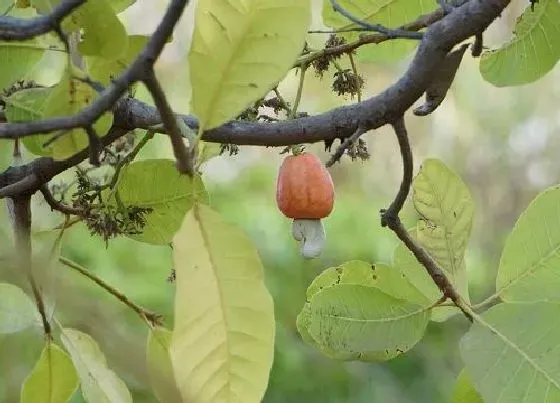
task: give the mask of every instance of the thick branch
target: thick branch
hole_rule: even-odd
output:
[[[77,8],[88,0],[63,0],[50,14],[29,19],[25,19],[8,16],[4,16],[0,17],[0,40],[10,41],[31,39],[32,38],[52,31],[56,31],[65,17],[69,15]]]

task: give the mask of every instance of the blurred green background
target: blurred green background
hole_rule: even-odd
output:
[[[294,321],[305,300],[305,290],[313,278],[324,269],[351,259],[390,263],[397,240],[389,231],[380,227],[379,210],[389,204],[400,182],[401,166],[396,140],[387,127],[365,135],[372,158],[366,162],[346,160],[330,169],[337,191],[335,210],[325,222],[328,241],[321,258],[304,262],[290,233],[291,223],[279,213],[274,200],[276,173],[281,160],[280,149],[242,147],[239,155],[217,157],[203,166],[204,179],[210,192],[212,207],[245,230],[254,241],[265,266],[266,282],[274,298],[277,324],[276,356],[264,403],[294,402],[384,402],[448,402],[453,389],[454,381],[462,366],[457,346],[462,334],[469,328],[465,318],[457,316],[444,323],[431,323],[423,340],[408,353],[386,363],[375,364],[334,362],[301,342]],[[406,114],[415,156],[416,170],[424,158],[437,157],[458,173],[470,188],[476,204],[475,221],[467,255],[471,300],[477,302],[493,292],[495,274],[505,237],[529,202],[545,187],[559,182],[560,122],[560,72],[557,68],[535,84],[514,88],[495,88],[481,80],[477,62],[467,53],[447,99],[436,112],[424,119]],[[63,266],[53,266],[42,280],[60,322],[91,334],[106,354],[110,365],[128,384],[136,402],[152,402],[145,364],[146,326],[135,314],[80,275]],[[167,280],[172,264],[170,248],[144,245],[128,239],[111,240],[108,247],[79,223],[66,233],[62,254],[78,262],[146,308],[165,315],[167,326],[171,327],[174,287]],[[19,387],[37,359],[43,344],[40,328],[0,338],[0,403],[19,402]],[[184,17],[158,66],[158,74],[177,112],[189,112],[188,66],[185,59],[192,27],[192,13]],[[341,98],[330,92],[332,70],[322,80],[309,73],[300,110],[318,113],[356,100]],[[365,96],[375,95],[397,79],[407,66],[409,58],[397,64],[358,64],[365,81]],[[140,0],[122,16],[131,33],[150,33],[167,2]],[[33,197],[36,250],[49,247],[57,233],[45,231],[63,222],[61,217],[51,212],[40,196]],[[515,1],[486,34],[486,45],[495,47],[507,39],[526,1]],[[157,137],[142,152],[138,158],[173,157],[166,138]],[[11,235],[4,201],[0,201],[0,243],[4,256],[10,251]],[[0,281],[9,281],[28,289],[22,276],[0,260]],[[292,72],[279,88],[289,102],[295,97],[296,81]],[[11,144],[3,141],[0,145],[0,170],[10,165]],[[47,83],[55,76],[55,64],[52,71],[37,72],[37,78]],[[325,160],[329,157],[320,144],[308,147]],[[312,44],[319,46],[327,37],[315,34]],[[68,174],[55,179],[56,184],[68,181]],[[141,87],[137,96],[151,102]],[[314,16],[317,27],[320,15]],[[77,394],[73,402],[82,401]]]

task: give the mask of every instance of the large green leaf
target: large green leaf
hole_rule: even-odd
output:
[[[275,330],[273,301],[263,281],[263,268],[257,252],[247,236],[242,231],[223,220],[218,213],[206,206],[196,204],[187,215],[173,241],[173,249],[176,279],[175,310],[173,336],[170,351],[176,380],[184,400],[193,403],[212,403],[231,402],[260,403],[266,390],[274,353]]]
[[[98,94],[87,84],[81,81],[71,77],[70,73],[67,71],[64,77],[54,88],[46,102],[46,105],[43,110],[43,118],[70,116],[75,115],[97,98]],[[55,159],[64,159],[82,150],[88,146],[88,138],[84,129],[78,128],[67,131],[61,135],[58,132],[52,135],[47,136],[43,136],[44,142],[56,135],[57,139],[53,141],[46,147],[42,147]],[[95,122],[93,126],[99,137],[103,137],[108,133],[113,121],[113,116],[111,112],[106,112]]]
[[[39,37],[24,41],[0,41],[0,59],[2,62],[2,74],[0,74],[0,89],[4,89],[8,87],[18,80],[24,79],[29,72],[40,62],[46,52],[49,48]]]
[[[310,334],[308,329],[313,320],[324,319],[311,316],[310,302],[316,294],[329,287],[344,284],[364,285],[376,288],[394,297],[416,302],[420,305],[425,306],[430,302],[405,278],[400,270],[383,265],[374,265],[361,261],[349,261],[340,266],[327,269],[317,276],[307,290],[307,301],[297,318],[296,323],[299,332],[303,340],[317,348],[329,357],[342,360],[381,361],[390,359],[401,353],[400,349],[392,349],[369,351],[361,351],[345,349],[336,349],[320,343]]]
[[[374,287],[354,284],[340,284],[325,288],[313,296],[309,304],[309,323],[307,327],[308,332],[319,344],[336,351],[360,353],[384,353],[389,357],[407,351],[415,345],[422,337],[429,319],[429,309],[416,303],[398,299]]]
[[[534,6],[534,12],[528,4],[525,11],[518,20],[514,31],[515,35],[513,39],[498,49],[485,52],[481,56],[479,68],[483,78],[487,81],[498,87],[521,85],[532,82],[542,77],[554,67],[560,58],[560,3],[556,0],[540,0]]]
[[[19,332],[37,323],[37,309],[30,299],[20,288],[8,283],[0,283],[0,334],[7,334]]]
[[[417,239],[441,267],[463,298],[469,301],[468,286],[464,256],[471,232],[474,206],[469,190],[458,175],[452,171],[437,159],[426,159],[423,163],[418,174],[413,180],[413,203],[421,218],[417,225]]]
[[[207,0],[198,2],[196,7],[194,32],[189,55],[190,74],[192,86],[192,111],[200,120],[201,129],[209,129],[232,119],[252,102],[263,96],[285,76],[302,50],[311,18],[310,0],[248,0],[241,2],[237,0]]]
[[[172,334],[169,330],[161,327],[156,327],[150,331],[148,336],[146,356],[147,358],[147,366],[151,384],[155,395],[161,403],[182,403],[181,397],[174,379],[173,369],[169,352],[169,347],[171,342]]]
[[[339,4],[353,15],[372,24],[379,24],[390,28],[394,28],[413,21],[420,15],[434,10],[437,6],[435,1],[427,0],[338,0]],[[357,52],[358,57],[363,60],[389,62],[400,59],[405,56],[418,46],[418,41],[402,39],[397,39],[361,47]],[[356,24],[334,10],[330,0],[323,0],[323,20],[325,25],[334,29],[344,29],[355,28]],[[339,34],[348,41],[356,41],[363,32],[350,32]]]
[[[54,88],[32,88],[27,90],[18,91],[5,99],[6,106],[5,111],[7,121],[11,123],[32,121],[41,119],[43,115],[43,111]],[[24,137],[22,141],[27,150],[36,155],[47,156],[51,155],[51,150],[43,147],[42,145],[46,141],[47,137],[41,134],[37,135]]]
[[[87,403],[132,403],[132,397],[125,383],[119,378],[117,374],[108,367],[106,359],[104,355],[95,341],[92,337],[75,329],[63,328],[61,331],[61,340],[70,355],[79,377],[82,393]]]
[[[560,265],[560,186],[554,186],[539,194],[531,203],[527,209],[519,218],[513,230],[508,237],[502,253],[496,281],[497,292],[504,301],[541,301],[546,300],[560,302],[560,277],[557,272]]]
[[[208,197],[200,176],[196,175],[192,179],[185,175],[179,174],[174,161],[166,159],[151,159],[135,162],[129,165],[122,171],[117,187],[118,194],[122,202],[126,205],[133,205],[153,209],[147,216],[147,221],[142,233],[129,235],[132,239],[152,244],[169,244],[179,228],[184,217],[196,201],[207,202]]]
[[[120,13],[122,12],[131,6],[137,1],[135,0],[109,0],[109,3],[116,13]]]
[[[47,341],[39,359],[32,371],[22,385],[21,396],[20,403],[64,403],[68,402],[78,387],[78,376],[70,358],[63,350],[51,341]]]
[[[109,59],[99,56],[86,56],[85,59],[89,75],[94,79],[106,85],[110,84],[112,80],[125,70],[137,57],[149,40],[149,36],[139,35],[132,35],[128,37],[128,46],[126,52],[117,58],[115,59]]]
[[[528,304],[499,304],[475,319],[475,323],[461,341],[460,347],[462,356],[474,385],[481,395],[485,402],[499,403],[544,402],[560,402],[560,320],[560,304],[544,303],[530,303]]]
[[[471,378],[464,368],[460,373],[457,379],[453,393],[451,403],[484,403],[484,402],[472,384]]]

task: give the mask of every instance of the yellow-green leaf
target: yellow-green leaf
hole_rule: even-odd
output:
[[[417,239],[441,267],[463,298],[469,301],[468,286],[464,257],[466,248],[470,237],[474,210],[474,204],[468,189],[459,176],[437,159],[427,159],[422,164],[420,171],[413,181],[413,199],[414,205],[421,217],[417,225]]]
[[[485,52],[481,55],[479,68],[482,76],[485,80],[498,87],[510,86],[526,84],[537,80],[552,70],[560,58],[560,3],[556,0],[541,0],[534,4],[534,12],[527,3],[527,8],[517,21],[514,31],[514,36],[512,40],[497,49]]]
[[[71,116],[79,112],[97,98],[98,94],[87,84],[71,77],[67,71],[61,82],[58,83],[51,93],[47,101],[43,113],[43,118]],[[56,135],[56,139],[51,142],[48,146],[43,148],[47,150],[54,159],[64,159],[82,150],[88,146],[88,139],[85,130],[79,128],[67,131],[61,135],[58,132],[48,136],[42,136],[42,140],[47,141]],[[95,122],[93,126],[99,137],[105,136],[112,125],[113,120],[113,116],[111,112],[106,112]]]
[[[257,252],[247,236],[239,229],[223,220],[220,215],[205,205],[195,205],[185,218],[173,241],[173,250],[176,274],[175,323],[170,351],[176,380],[184,400],[190,403],[227,403],[231,402],[260,403],[266,390],[273,358],[275,331],[273,301],[264,283],[262,265]]]
[[[192,86],[192,111],[200,119],[201,129],[209,129],[220,125],[236,116],[251,103],[263,96],[286,75],[303,48],[311,16],[310,0],[244,0],[207,0],[198,2],[195,14],[195,24],[189,58],[190,75]]]
[[[61,340],[70,355],[78,374],[82,393],[87,403],[132,403],[132,397],[126,385],[120,377],[112,370],[108,367],[106,359],[104,355],[95,341],[92,337],[75,329],[63,328],[61,331]]]
[[[51,341],[47,341],[39,359],[32,371],[23,383],[21,393],[20,403],[64,403],[68,402],[78,387],[78,376],[70,358],[62,349]]]
[[[338,0],[339,5],[356,17],[373,24],[379,24],[391,28],[395,28],[404,24],[411,22],[420,15],[433,11],[437,6],[436,1],[424,0]],[[397,39],[361,47],[357,51],[358,58],[368,61],[389,62],[401,59],[418,46],[419,41],[404,39]],[[350,21],[341,14],[335,11],[330,0],[323,0],[323,20],[325,25],[334,29],[344,29],[355,28],[356,24]],[[348,41],[356,41],[363,32],[350,32],[339,34]]]
[[[205,203],[209,200],[201,178],[198,174],[191,178],[178,172],[174,161],[166,159],[151,159],[135,162],[127,166],[121,173],[117,188],[120,199],[126,205],[132,205],[144,208],[151,208],[152,210],[146,217],[146,223],[141,234],[132,234],[128,236],[138,241],[153,244],[169,244],[179,228],[185,215],[197,201]]]
[[[40,62],[48,48],[39,38],[36,38],[24,41],[0,41],[0,60],[2,60],[2,74],[0,74],[0,89],[5,89],[18,80],[25,79],[27,74]]]
[[[471,378],[467,371],[464,368],[460,373],[457,379],[453,393],[451,403],[484,403],[484,402],[472,384]]]
[[[156,327],[149,332],[147,344],[147,366],[151,384],[155,395],[161,403],[183,403],[174,378],[173,370],[169,353],[169,347],[171,342],[172,334],[169,330],[161,327]]]
[[[523,302],[540,301],[549,301],[560,302],[560,278],[557,271],[560,266],[560,217],[559,213],[560,199],[560,186],[556,185],[546,190],[538,195],[521,215],[507,239],[503,250],[496,280],[496,286],[497,292],[504,301],[519,301]]]

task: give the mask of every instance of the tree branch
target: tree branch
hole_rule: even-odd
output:
[[[63,0],[59,5],[54,8],[50,14],[29,19],[18,18],[9,16],[0,16],[0,40],[9,41],[19,41],[33,38],[40,35],[45,34],[51,31],[57,31],[63,19],[69,15],[77,8],[88,0]]]
[[[388,209],[381,211],[381,225],[389,227],[413,254],[419,262],[423,265],[434,282],[442,292],[444,297],[450,299],[465,315],[472,322],[472,316],[466,308],[466,304],[447,277],[443,271],[425,249],[420,246],[410,235],[400,220],[399,215],[409,193],[413,177],[413,159],[403,115],[397,119],[392,124],[399,143],[403,164],[403,178],[398,193]]]

